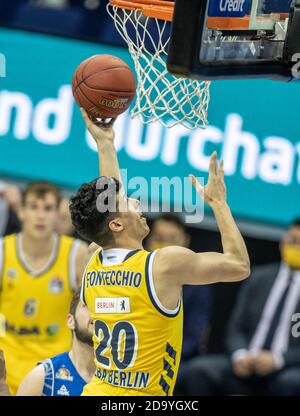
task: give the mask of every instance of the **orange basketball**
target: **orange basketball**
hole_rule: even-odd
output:
[[[135,96],[136,84],[134,75],[130,68],[124,61],[117,57],[109,55],[95,55],[85,60],[77,67],[72,80],[72,87],[73,95],[78,105],[84,108],[92,119],[99,118],[103,119],[108,118],[115,118],[127,110]]]

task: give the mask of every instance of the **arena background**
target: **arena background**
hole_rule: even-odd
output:
[[[278,242],[283,231],[290,221],[299,216],[300,146],[298,111],[299,84],[282,84],[270,81],[219,81],[212,84],[208,129],[191,132],[180,126],[167,131],[157,123],[145,128],[138,120],[131,121],[127,113],[116,122],[117,142],[121,166],[128,169],[129,178],[143,173],[149,180],[154,170],[157,176],[185,176],[190,173],[206,177],[209,155],[214,149],[225,157],[229,202],[245,236],[253,265],[279,261]],[[76,66],[84,59],[94,54],[109,53],[121,57],[132,67],[132,60],[105,11],[106,1],[70,1],[68,8],[65,1],[45,1],[35,2],[2,0],[0,6],[0,52],[6,57],[6,78],[0,78],[0,177],[20,184],[33,179],[47,179],[61,186],[68,195],[82,183],[97,176],[97,156],[90,137],[86,133],[79,111],[72,98],[71,79]],[[209,341],[209,352],[222,351],[224,330],[239,284],[229,285],[218,285],[214,287],[212,330]],[[196,227],[190,227],[194,250],[220,250],[220,240],[208,211],[204,221]],[[173,194],[171,205],[178,202]]]

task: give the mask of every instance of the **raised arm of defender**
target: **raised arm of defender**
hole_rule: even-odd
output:
[[[157,253],[154,262],[154,275],[158,275],[160,280],[165,280],[172,279],[172,284],[174,283],[181,287],[184,284],[194,285],[221,282],[239,281],[248,277],[250,273],[250,263],[248,253],[243,239],[232,216],[230,209],[226,201],[226,188],[224,179],[223,162],[218,166],[216,152],[211,157],[210,164],[208,184],[203,188],[195,177],[191,175],[191,179],[198,193],[213,210],[222,238],[223,253],[194,253],[193,251],[180,247],[170,247],[162,249]]]

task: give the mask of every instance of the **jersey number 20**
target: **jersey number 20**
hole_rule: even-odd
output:
[[[119,370],[125,369],[132,366],[136,358],[136,355],[138,342],[136,329],[131,323],[124,321],[117,322],[114,326],[111,332],[105,321],[98,320],[94,322],[95,328],[95,335],[99,340],[99,344],[95,350],[96,358],[99,364],[107,368],[111,368],[111,360]],[[111,358],[108,357],[104,355],[111,346]],[[121,348],[124,341],[123,356],[121,358]]]

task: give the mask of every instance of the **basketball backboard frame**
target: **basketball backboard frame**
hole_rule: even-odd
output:
[[[228,13],[225,18],[209,15],[212,4],[222,3],[222,0],[176,0],[168,56],[168,70],[174,74],[191,78],[206,80],[250,78],[266,78],[283,81],[290,81],[295,79],[290,68],[295,64],[293,57],[296,53],[300,53],[300,0],[293,0],[288,13],[271,13],[257,18],[257,11],[258,3],[262,0],[244,0],[252,7],[248,12],[248,16],[238,16]],[[218,54],[224,47],[247,46],[251,50],[253,44],[258,52],[260,45],[256,38],[259,34],[267,46],[265,50],[271,56],[256,56],[257,52],[250,58],[230,59],[226,58],[218,59]],[[218,43],[203,42],[203,38],[208,37],[207,33],[220,34]],[[205,49],[207,44],[216,52],[213,58],[208,59],[209,54]],[[272,39],[272,34],[276,24],[276,40]],[[228,41],[229,37],[237,37],[239,44],[235,39]],[[240,43],[240,39],[246,40]]]

